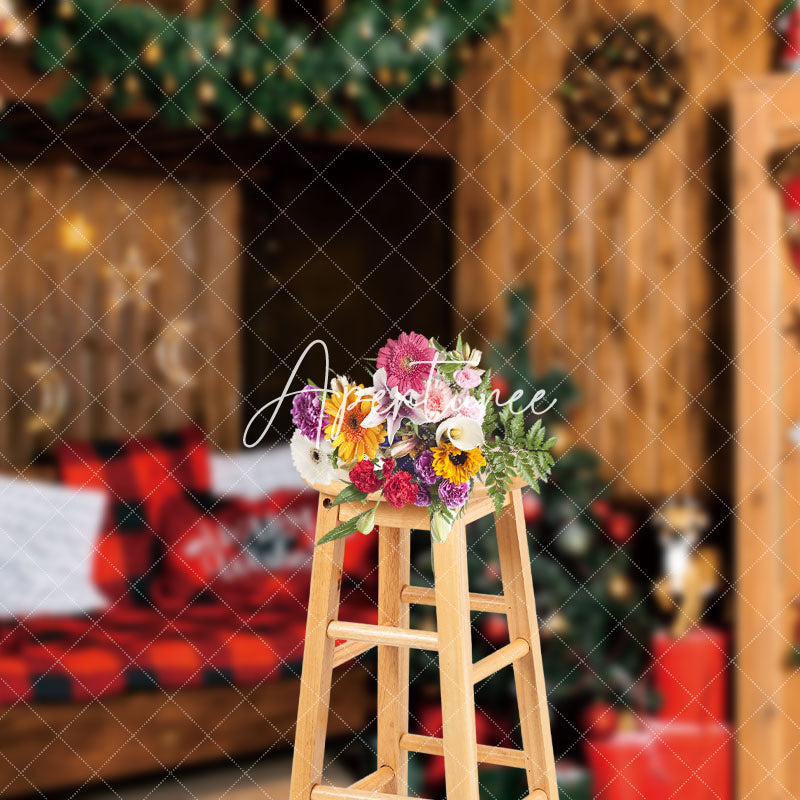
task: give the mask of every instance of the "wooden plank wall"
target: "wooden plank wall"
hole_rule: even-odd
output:
[[[716,340],[728,331],[729,300],[724,289],[731,271],[720,222],[726,222],[730,149],[727,117],[731,84],[768,70],[775,47],[768,27],[775,4],[766,0],[717,2],[706,0],[653,0],[645,5],[627,0],[594,3],[590,0],[530,0],[518,3],[507,27],[480,49],[460,86],[458,107],[456,222],[457,243],[456,304],[471,334],[499,335],[504,322],[503,288],[523,283],[534,287],[537,299],[529,323],[538,367],[565,367],[579,383],[584,400],[569,421],[579,442],[598,451],[618,493],[637,499],[657,499],[678,492],[720,491],[725,485],[725,450],[716,452],[727,427],[724,381],[716,376],[725,363],[725,343]],[[687,96],[673,125],[640,159],[608,158],[576,144],[562,115],[558,92],[569,50],[581,27],[594,19],[622,18],[634,9],[656,14],[673,35],[684,58]]]
[[[0,464],[21,468],[57,437],[114,437],[174,429],[193,419],[203,425],[220,447],[234,447],[239,437],[239,242],[239,193],[229,182],[212,180],[183,181],[181,185],[152,176],[113,173],[96,176],[71,164],[19,167],[6,164],[0,167],[0,184],[5,201],[0,207]],[[66,401],[63,415],[51,416],[48,410],[62,393]],[[90,242],[69,246],[77,228],[87,233]]]
[[[800,355],[797,338],[790,329],[800,305],[800,277],[787,255],[780,197],[767,173],[771,159],[786,146],[800,146],[800,75],[788,81],[782,76],[737,87],[734,114],[738,145],[735,156],[736,257],[737,409],[736,533],[737,614],[736,683],[738,796],[772,800],[800,796],[800,775],[795,768],[800,726],[800,673],[788,657],[797,643],[800,586],[800,448],[792,432],[800,418]]]

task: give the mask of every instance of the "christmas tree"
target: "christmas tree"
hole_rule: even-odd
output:
[[[506,399],[519,389],[524,399],[515,406],[525,405],[537,389],[546,391],[545,407],[555,399],[555,405],[542,417],[549,433],[559,436],[558,457],[549,482],[540,485],[540,495],[525,489],[524,506],[528,530],[556,757],[573,761],[581,759],[583,738],[615,726],[619,709],[642,709],[649,701],[641,676],[650,660],[647,644],[656,621],[649,599],[650,580],[632,561],[628,549],[637,527],[633,516],[614,508],[604,495],[608,487],[600,472],[599,460],[592,452],[575,444],[568,416],[580,397],[574,383],[560,370],[537,374],[527,345],[531,298],[526,292],[509,292],[508,326],[505,341],[495,346],[493,385]],[[481,743],[519,747],[513,698],[514,686],[511,670],[503,670],[476,686],[478,739]],[[416,702],[413,709],[417,729],[427,735],[441,735],[437,667],[434,655],[416,652],[413,657],[411,672]],[[478,523],[469,530],[470,588],[475,592],[498,593],[500,589],[496,541],[487,523]],[[475,614],[474,661],[509,641],[504,615]],[[525,795],[523,775],[515,770],[481,771],[484,797],[509,800]],[[428,798],[439,791],[443,777],[442,759],[431,759],[418,766],[418,790]],[[430,574],[430,550],[420,537],[414,563],[418,577]],[[417,627],[435,627],[432,609],[415,609]],[[582,789],[568,795],[576,800],[587,790]]]

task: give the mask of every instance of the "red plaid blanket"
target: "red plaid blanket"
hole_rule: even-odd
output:
[[[55,452],[60,474],[66,484],[99,488],[109,493],[109,510],[94,561],[94,578],[112,606],[94,618],[34,618],[0,621],[0,706],[17,702],[82,701],[134,690],[152,689],[171,690],[204,685],[250,686],[299,672],[305,629],[317,497],[313,492],[276,492],[257,504],[228,503],[206,498],[209,480],[208,453],[202,432],[192,428],[176,434],[124,442],[65,443]],[[375,622],[375,538],[357,536],[347,543],[342,618]]]
[[[243,613],[234,611],[221,604],[192,605],[178,616],[169,618],[154,610],[119,606],[95,619],[38,619],[0,624],[0,706],[18,702],[85,701],[126,691],[148,689],[175,690],[192,686],[215,685],[250,686],[300,673],[308,592],[307,581],[302,590],[296,585],[292,593],[273,598],[263,609]],[[343,586],[342,618],[375,622],[376,607],[366,588],[358,583]]]

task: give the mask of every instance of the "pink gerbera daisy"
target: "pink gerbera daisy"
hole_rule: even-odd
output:
[[[434,367],[435,350],[423,335],[412,332],[408,334],[402,332],[396,341],[391,339],[379,350],[377,358],[377,368],[385,367],[388,387],[396,387],[401,394],[405,395],[410,391],[421,393]]]

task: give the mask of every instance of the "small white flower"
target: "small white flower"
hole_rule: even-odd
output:
[[[308,483],[318,485],[327,485],[334,481],[336,477],[330,458],[332,451],[332,445],[326,440],[321,441],[319,448],[314,441],[309,439],[298,429],[293,434],[290,445],[291,456],[295,467],[302,478]]]
[[[459,414],[440,423],[436,431],[436,438],[437,444],[441,444],[443,437],[459,449],[466,451],[484,445],[484,438],[481,424],[475,420]]]

